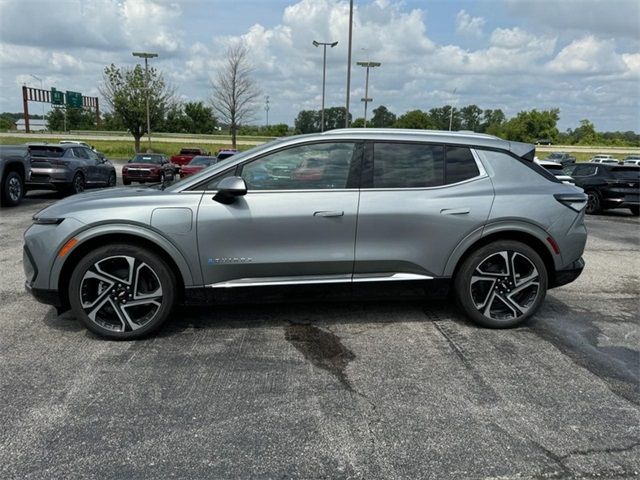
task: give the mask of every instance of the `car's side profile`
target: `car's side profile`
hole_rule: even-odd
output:
[[[629,165],[620,166],[603,163],[598,164],[590,162],[567,167],[566,171],[574,177],[577,186],[583,188],[588,197],[586,213],[591,214],[597,214],[607,209],[616,208],[629,208],[634,216],[640,215],[640,167]]]
[[[373,287],[382,287],[385,293],[439,295],[451,290],[465,313],[479,325],[501,328],[517,325],[535,313],[549,289],[573,281],[582,271],[586,231],[583,222],[586,197],[579,188],[564,184],[533,162],[534,145],[507,142],[487,135],[383,129],[343,129],[319,134],[285,138],[245,151],[205,169],[165,189],[148,188],[89,193],[63,200],[38,213],[25,235],[24,260],[27,288],[36,298],[64,310],[70,308],[91,331],[110,338],[138,338],[156,331],[170,315],[175,303],[208,303],[242,299],[256,301],[284,289],[297,299],[330,291],[351,298],[372,293]]]

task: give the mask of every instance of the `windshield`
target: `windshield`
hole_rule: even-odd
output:
[[[553,153],[546,157],[550,159],[557,158],[562,158],[564,154],[562,153]]]
[[[189,163],[189,165],[197,165],[208,166],[215,162],[216,158],[215,157],[199,156],[195,156]]]
[[[163,157],[159,155],[137,155],[130,159],[128,163],[144,163],[161,164],[163,159]]]
[[[180,151],[180,155],[197,155],[201,153],[201,150],[199,149],[181,149]]]

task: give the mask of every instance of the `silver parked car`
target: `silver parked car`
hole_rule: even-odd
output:
[[[586,198],[581,189],[563,183],[533,162],[534,145],[505,141],[488,135],[384,129],[347,129],[280,139],[237,154],[167,188],[114,189],[73,196],[40,211],[25,234],[24,259],[27,289],[40,301],[71,310],[86,327],[99,335],[120,339],[141,337],[157,330],[178,303],[192,304],[247,299],[254,301],[284,290],[297,299],[326,292],[351,297],[376,293],[381,285],[383,293],[441,295],[450,289],[469,318],[483,327],[512,327],[536,313],[548,289],[573,281],[582,272],[586,230],[583,223]]]

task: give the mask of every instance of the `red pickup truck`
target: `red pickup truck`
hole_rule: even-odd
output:
[[[173,155],[170,159],[171,163],[175,165],[182,166],[187,164],[196,156],[208,156],[209,152],[205,151],[204,149],[198,148],[182,148],[178,155]]]

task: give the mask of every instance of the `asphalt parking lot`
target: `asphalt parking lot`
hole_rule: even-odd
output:
[[[68,312],[58,318],[54,309],[36,302],[24,292],[21,260],[22,234],[34,213],[57,199],[54,193],[31,192],[20,207],[0,210],[0,478],[434,478],[631,478],[640,474],[640,220],[621,210],[587,218],[589,237],[585,258],[588,267],[575,283],[550,292],[540,313],[524,327],[499,331],[474,328],[449,302],[305,304],[180,309],[158,337],[136,342],[108,342],[85,331]]]

